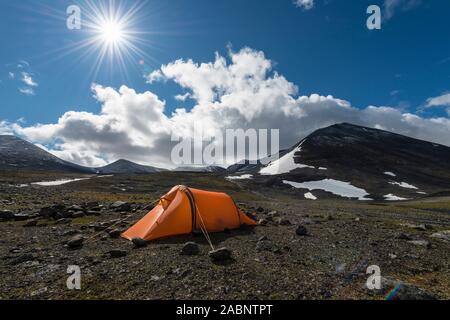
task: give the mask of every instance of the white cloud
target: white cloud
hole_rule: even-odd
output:
[[[31,87],[37,87],[38,85],[33,79],[31,75],[29,73],[23,72],[22,73],[22,82]]]
[[[314,6],[314,0],[294,0],[294,4],[298,7],[300,7],[304,9],[305,10],[309,10],[313,8]]]
[[[426,105],[427,107],[444,106],[450,107],[450,93],[448,94],[444,94],[440,96],[436,97],[430,98],[427,100]]]
[[[447,107],[447,112],[450,117],[450,93],[446,94],[443,94],[443,95],[427,99],[427,101],[425,105],[425,107]]]
[[[9,135],[13,134],[14,130],[12,130],[9,123],[5,121],[0,121],[0,135]]]
[[[187,93],[183,95],[176,95],[175,98],[177,101],[183,102],[187,100],[189,97],[190,99],[190,93]]]
[[[19,91],[23,94],[29,96],[35,95],[35,92],[33,88],[29,88],[29,87],[27,88],[19,88]]]
[[[148,76],[149,81],[173,81],[182,87],[196,103],[192,110],[179,109],[170,115],[165,115],[166,103],[155,94],[149,91],[140,94],[125,85],[117,89],[93,84],[94,97],[101,105],[101,111],[97,114],[86,112],[68,112],[61,116],[57,123],[27,126],[17,123],[10,126],[16,133],[37,143],[54,146],[51,151],[62,158],[82,164],[96,166],[122,158],[152,165],[171,167],[170,154],[174,144],[171,140],[171,133],[176,132],[188,138],[192,133],[191,129],[195,123],[207,123],[210,133],[222,132],[226,129],[246,128],[265,129],[280,129],[281,147],[290,147],[316,129],[337,123],[346,122],[389,130],[397,133],[435,142],[450,145],[450,118],[426,119],[410,113],[403,113],[399,108],[370,106],[362,109],[354,107],[347,101],[323,95],[298,96],[298,87],[273,70],[273,63],[260,51],[245,48],[238,52],[229,52],[229,59],[218,54],[213,61],[206,63],[196,63],[191,60],[178,60],[163,66]]]
[[[384,17],[386,20],[390,20],[399,10],[402,11],[407,11],[415,8],[422,4],[422,0],[385,0],[384,3]]]
[[[9,72],[8,75],[9,79],[15,79],[15,74],[13,72]]]

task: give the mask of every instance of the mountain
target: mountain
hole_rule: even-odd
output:
[[[318,193],[339,194],[338,189],[352,190],[362,200],[366,199],[395,200],[415,198],[442,191],[450,191],[450,148],[430,142],[423,141],[386,131],[344,123],[317,130],[287,151],[285,155],[266,166],[254,166],[252,173],[256,181],[261,181],[268,185],[298,189],[302,191],[322,190]]]
[[[226,171],[226,169],[222,167],[216,166],[209,166],[205,167],[179,167],[172,171],[181,172],[188,172],[195,173],[193,172],[202,173],[222,173]]]
[[[91,168],[78,165],[63,160],[55,156],[31,143],[17,137],[8,135],[6,136],[0,136],[0,170],[18,170],[41,171],[51,171],[69,173],[106,174],[142,174],[159,172],[164,170],[157,168],[137,164],[127,160],[120,160],[106,166],[99,168]]]
[[[96,171],[101,174],[140,174],[153,173],[160,172],[165,170],[149,166],[142,165],[126,160],[121,159],[115,162],[100,168],[96,168]]]
[[[94,173],[93,169],[81,166],[62,160],[55,156],[31,143],[14,136],[4,135],[0,137],[0,170],[16,170],[57,171],[75,173]]]

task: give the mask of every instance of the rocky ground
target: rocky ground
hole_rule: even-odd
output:
[[[2,174],[0,180],[0,299],[384,299],[391,289],[396,288],[395,297],[401,299],[450,299],[449,249],[450,241],[450,198],[429,198],[418,201],[393,203],[376,203],[335,200],[307,201],[282,190],[264,187],[248,190],[215,174],[162,173],[149,175],[94,178],[54,187],[18,186],[32,182],[62,178],[58,175],[31,173]],[[149,211],[151,203],[177,184],[227,192],[236,200],[240,207],[259,222],[259,226],[210,235],[215,248],[226,247],[231,253],[231,258],[219,261],[211,259],[209,246],[202,236],[192,235],[166,239],[138,246],[119,237],[120,233]],[[71,265],[81,266],[82,290],[71,291],[66,288],[67,268]],[[366,269],[372,265],[379,265],[383,278],[381,290],[368,290]]]

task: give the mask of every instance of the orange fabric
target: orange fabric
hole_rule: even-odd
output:
[[[171,236],[187,234],[200,229],[203,224],[208,232],[221,232],[227,229],[236,229],[243,225],[256,225],[255,221],[249,218],[237,208],[231,197],[226,194],[222,193],[209,192],[196,189],[191,189],[181,186],[176,186],[169,193],[162,197],[158,205],[142,219],[121,235],[126,239],[141,238],[148,241]],[[195,226],[193,226],[193,212],[195,212]]]

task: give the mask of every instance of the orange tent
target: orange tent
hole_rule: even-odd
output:
[[[168,193],[160,199],[158,205],[143,218],[128,230],[122,234],[122,237],[131,240],[134,238],[141,238],[148,241],[172,236],[188,234],[198,230],[202,230],[209,232],[222,232],[227,229],[236,229],[241,227],[241,225],[255,225],[256,223],[239,210],[231,197],[224,193],[217,193],[188,188],[184,186],[176,186]]]

